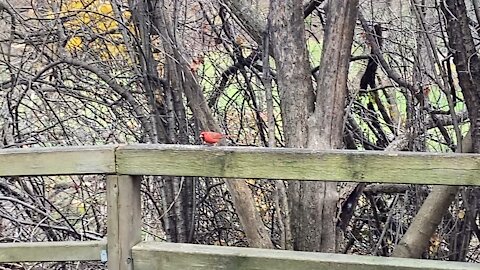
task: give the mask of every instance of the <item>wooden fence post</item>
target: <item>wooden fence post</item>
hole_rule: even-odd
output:
[[[131,252],[133,246],[141,241],[141,193],[140,189],[141,185],[141,177],[137,176],[119,175],[107,175],[107,233],[108,269],[115,270],[133,270],[133,262]]]

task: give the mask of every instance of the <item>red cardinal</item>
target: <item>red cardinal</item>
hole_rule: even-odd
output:
[[[200,135],[200,137],[204,142],[208,144],[213,145],[217,143],[223,138],[227,137],[229,136],[216,132],[202,131]]]

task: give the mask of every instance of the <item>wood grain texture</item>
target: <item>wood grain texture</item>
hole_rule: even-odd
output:
[[[141,241],[141,193],[140,189],[141,185],[141,178],[132,176],[120,175],[109,175],[107,178],[107,212],[108,210],[107,221],[108,259],[108,268],[118,270],[129,270],[133,269],[133,264],[131,250],[133,246]]]
[[[0,176],[29,176],[52,175],[79,174],[88,174],[115,173],[115,146],[91,146],[89,147],[59,147],[37,148],[11,149],[2,149],[0,152]]]
[[[65,261],[100,261],[100,256],[101,250],[106,250],[106,241],[87,241],[83,242],[77,241],[67,241],[65,242],[41,242],[19,243],[4,243],[0,244],[0,263],[15,262],[42,262]]]
[[[479,264],[425,260],[351,255],[339,254],[303,252],[279,250],[270,250],[250,248],[226,247],[199,245],[152,242],[143,242],[133,247],[135,270],[186,270],[195,269],[222,270],[226,269],[231,270],[258,270],[262,269],[287,270],[317,270],[412,270],[417,269],[428,270],[470,270],[479,269]]]
[[[361,151],[317,151],[305,149],[271,148],[237,147],[220,147],[176,145],[132,145],[119,147],[116,152],[118,173],[122,174],[143,175],[170,175],[249,178],[260,178],[294,180],[317,180],[340,181],[394,183],[455,185],[480,185],[480,155],[470,154],[417,153],[405,152]]]

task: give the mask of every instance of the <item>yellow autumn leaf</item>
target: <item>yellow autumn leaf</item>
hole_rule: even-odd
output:
[[[465,217],[465,209],[464,211],[463,209],[459,211],[458,214],[458,218],[460,219],[464,219]]]
[[[112,44],[111,45],[110,43],[106,45],[108,52],[113,56],[115,56],[119,54],[119,49],[116,45]]]
[[[66,10],[64,11],[69,11],[83,9],[84,7],[83,3],[80,1],[70,1],[72,2],[68,2],[64,7]]]
[[[113,9],[111,4],[107,3],[103,3],[105,4],[101,4],[98,8],[98,12],[101,14],[107,15],[113,13]]]
[[[68,50],[73,50],[80,47],[82,45],[82,41],[81,37],[75,36],[71,38],[67,41],[66,47]]]
[[[78,13],[79,21],[86,25],[90,23],[91,21],[90,15],[89,14],[85,12],[81,12],[79,15]]]
[[[134,24],[130,25],[127,27],[131,33],[135,33],[135,27],[132,25]]]
[[[109,34],[110,39],[113,41],[123,41],[123,35],[120,33],[115,33],[113,34]]]
[[[106,24],[103,22],[99,22],[97,23],[96,24],[96,32],[106,32],[107,28]]]
[[[51,11],[49,11],[46,16],[45,18],[51,20],[55,19],[55,14]]]
[[[126,20],[130,20],[131,16],[131,12],[129,11],[125,11],[123,12],[123,16]]]
[[[118,29],[118,27],[119,23],[117,21],[113,20],[111,20],[108,26],[108,30],[111,30]]]
[[[99,32],[106,32],[117,29],[118,27],[118,22],[111,20],[112,21],[104,22],[100,22],[97,24],[97,28],[101,31]]]

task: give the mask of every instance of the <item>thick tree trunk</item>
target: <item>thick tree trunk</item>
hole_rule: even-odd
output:
[[[346,86],[349,62],[358,1],[330,1],[327,20],[327,27],[324,42],[323,57],[320,67],[317,94],[315,98],[311,78],[305,42],[302,2],[293,0],[285,1],[273,0],[271,4],[270,16],[271,20],[271,36],[273,52],[278,72],[277,81],[281,99],[282,115],[286,143],[287,147],[306,147],[316,149],[342,148],[345,102],[347,93]],[[336,219],[338,196],[336,183],[314,182],[302,181],[289,183],[288,194],[291,213],[293,243],[294,249],[299,250],[333,252],[337,249],[336,232]]]
[[[315,111],[308,120],[308,147],[316,149],[337,149],[343,147],[343,133],[346,114],[345,109],[347,94],[347,81],[351,49],[358,8],[358,1],[328,1],[327,19],[323,47],[322,56],[318,78]],[[336,221],[338,197],[337,184],[332,182],[315,183],[321,201],[323,201],[319,223],[317,227],[321,235],[320,247],[323,252],[336,252],[339,242],[337,238]],[[315,189],[308,189],[308,193],[315,192]]]
[[[278,89],[279,89],[285,140],[288,147],[303,148],[307,146],[307,118],[313,112],[314,92],[311,78],[304,31],[305,30],[303,17],[302,2],[293,0],[272,0],[270,14],[271,27],[270,32],[272,42],[271,43],[278,73],[277,78]]]
[[[303,148],[307,146],[307,118],[313,111],[314,92],[309,67],[305,40],[302,1],[290,0],[286,1],[280,0],[272,0],[269,17],[271,22],[270,37],[278,74],[277,82],[281,100],[282,117],[285,137],[287,147]],[[288,192],[293,248],[297,250],[305,250],[320,251],[321,231],[317,227],[321,219],[321,212],[322,200],[314,182],[299,182],[288,182]]]
[[[321,60],[318,78],[316,102],[315,112],[309,120],[309,147],[320,149],[342,148],[343,129],[345,116],[345,105],[347,94],[347,87],[348,71],[351,52],[351,48],[358,7],[358,1],[347,1],[329,1],[327,14],[327,19]]]
[[[306,47],[304,28],[302,1],[286,0],[288,1],[272,0],[269,15],[271,22],[270,37],[278,74],[277,81],[281,100],[282,116],[286,145],[290,147],[324,149],[341,148],[345,113],[346,85],[350,55],[357,10],[358,1],[330,1],[327,20],[327,27],[324,42],[323,55],[329,55],[322,59],[316,98],[314,93]],[[336,218],[338,197],[336,183],[329,183],[300,181],[302,182],[289,182],[288,194],[294,250],[301,250],[334,252],[337,246],[336,235]],[[250,12],[246,12],[247,8],[233,1],[223,0],[241,20],[248,25],[247,29],[257,42],[261,43],[258,33],[265,30],[265,26],[257,22],[256,18],[248,19]],[[252,25],[249,21],[255,21]]]

